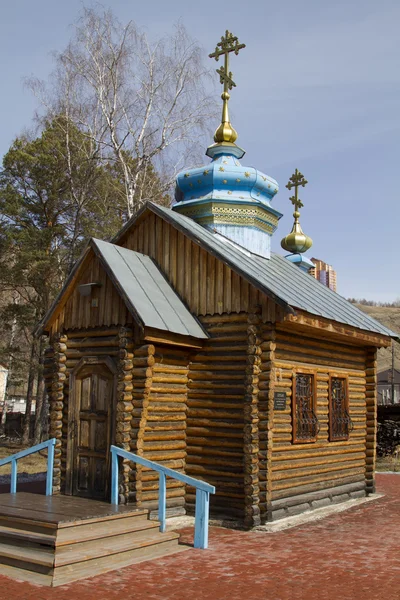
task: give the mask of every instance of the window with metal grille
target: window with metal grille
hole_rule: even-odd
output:
[[[293,406],[292,410],[293,418],[293,442],[300,443],[312,442],[316,440],[319,429],[319,424],[315,409],[316,400],[315,397],[315,378],[313,374],[296,373],[295,377],[293,393]]]
[[[348,385],[347,379],[343,377],[336,377],[330,376],[329,413],[329,427],[330,441],[347,440],[351,431],[353,430],[353,424],[349,414],[349,408]]]

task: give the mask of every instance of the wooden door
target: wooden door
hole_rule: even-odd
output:
[[[105,499],[108,493],[110,472],[109,465],[114,399],[114,375],[107,364],[85,364],[73,376],[72,387],[70,421],[72,447],[70,483],[70,494],[97,499]]]

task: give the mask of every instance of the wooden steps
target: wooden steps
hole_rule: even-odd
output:
[[[31,510],[28,518],[24,518],[20,508],[13,507],[2,510],[0,498],[0,574],[48,586],[57,586],[140,562],[186,550],[187,546],[179,545],[179,534],[174,532],[159,533],[159,522],[148,520],[148,511],[133,509],[121,512],[108,510],[109,514],[91,516],[87,511],[84,519],[72,518],[70,514],[67,520],[54,517],[54,512],[45,520],[44,515]],[[64,510],[68,513],[68,507]]]

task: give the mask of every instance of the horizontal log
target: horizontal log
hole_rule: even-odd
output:
[[[365,485],[364,473],[346,476],[341,478],[335,479],[332,486],[328,477],[320,481],[314,481],[310,483],[304,483],[294,488],[288,487],[280,490],[274,489],[271,490],[271,499],[272,501],[291,497],[302,494],[315,492],[319,490],[328,489],[334,487],[356,483],[362,483]]]
[[[119,346],[119,339],[117,336],[104,338],[105,337],[90,337],[71,339],[68,340],[67,345],[68,349],[75,349],[91,347],[90,348],[106,347],[110,347]]]
[[[271,508],[274,510],[294,506],[308,502],[309,503],[324,498],[332,497],[344,494],[350,494],[354,492],[364,490],[365,488],[365,481],[359,481],[352,483],[331,487],[316,491],[307,492],[302,494],[271,501]]]
[[[167,490],[167,508],[168,506],[168,499],[171,498],[183,497],[185,493],[184,487],[178,487],[180,488]],[[158,500],[158,492],[148,491],[142,491],[141,496],[141,500],[143,503],[147,501]],[[145,506],[142,503],[141,507]]]
[[[244,420],[243,413],[243,409],[233,410],[215,409],[195,408],[191,408],[189,412],[192,419],[195,418],[226,419],[238,420],[242,424]]]
[[[244,373],[237,373],[237,368],[231,371],[233,372],[228,371],[208,370],[190,370],[190,381],[199,380],[238,380],[243,381]]]
[[[278,371],[280,368],[285,369],[293,369],[293,365],[299,368],[306,368],[311,370],[317,374],[317,378],[320,378],[320,374],[327,377],[330,369],[321,365],[313,363],[299,362],[291,360],[285,361],[281,359],[276,359],[274,362],[274,366]],[[353,377],[364,377],[364,371],[356,371],[352,369],[350,370],[343,367],[341,368],[336,368],[336,370],[340,376],[340,372],[347,376],[351,375]]]
[[[166,384],[154,384],[153,380],[151,387],[152,393],[165,394],[186,394],[186,385],[179,386],[179,384],[171,384],[170,386]]]
[[[168,431],[175,432],[184,431],[186,428],[186,422],[164,422],[160,423],[154,422],[150,422],[146,423],[144,431],[146,435],[148,431],[149,432],[170,432]]]
[[[132,359],[132,360],[134,368],[143,367],[151,367],[156,364],[155,363],[155,359],[153,355],[137,356],[135,353]]]
[[[212,398],[216,400],[238,400],[242,401],[244,396],[244,389],[237,394],[233,394],[231,393],[227,394],[220,391],[216,394],[213,390]],[[207,390],[197,390],[190,389],[188,392],[188,402],[192,399],[210,399],[210,392]]]
[[[318,365],[318,367],[325,366],[331,369],[332,367],[337,368],[345,369],[349,368],[353,369],[359,368],[361,372],[364,372],[364,363],[359,363],[356,361],[349,361],[347,358],[342,360],[339,359],[316,357],[303,353],[302,354],[294,352],[284,351],[278,347],[275,353],[276,361],[289,361],[295,363],[304,363],[312,365]]]
[[[179,413],[161,413],[159,412],[149,413],[147,417],[147,423],[154,422],[163,422],[170,421],[168,422],[178,421],[182,421],[186,422],[186,415],[183,411]],[[141,411],[135,412],[135,416],[141,417],[142,415]]]
[[[186,435],[185,430],[181,430],[161,431],[160,430],[154,431],[145,431],[144,436],[144,440],[146,443],[151,441],[155,441],[160,442],[166,440],[177,441],[175,440],[181,441],[186,439]]]
[[[338,472],[334,472],[334,470],[328,470],[327,472],[313,473],[309,475],[304,475],[295,477],[288,479],[278,479],[273,481],[272,490],[279,491],[286,489],[295,488],[307,484],[311,485],[311,484],[343,479],[347,476],[363,476],[365,468],[366,466],[362,465],[343,471],[339,470]]]
[[[207,315],[200,317],[200,321],[204,324],[234,323],[241,322],[247,324],[248,320],[248,312],[242,312],[240,313],[235,313],[227,314],[227,313],[220,315]]]
[[[153,375],[153,383],[177,384],[181,384],[184,385],[188,382],[188,377],[185,375],[180,375],[160,374],[160,373],[157,375]]]
[[[67,349],[65,353],[66,359],[81,358],[87,356],[119,356],[119,350],[114,346],[112,347],[100,347],[102,348],[89,347],[81,348],[80,350],[74,349]]]
[[[169,394],[161,394],[155,393],[151,390],[150,398],[151,402],[164,403],[172,403],[170,402],[177,403],[185,403],[186,405],[187,398],[185,393],[173,394],[167,393]]]
[[[238,469],[233,469],[220,465],[214,468],[210,465],[206,467],[196,464],[188,463],[187,473],[190,472],[193,477],[201,477],[208,481],[209,481],[212,476],[218,477],[218,487],[222,486],[225,480],[230,487],[235,487],[234,482],[240,481],[236,485],[241,488],[244,475],[242,471],[238,471]]]
[[[156,354],[155,353],[155,348],[153,344],[147,344],[149,345],[145,345],[135,348],[134,353],[134,358],[136,359],[139,357],[143,357]]]
[[[344,359],[349,360],[349,362],[355,361],[364,367],[365,361],[365,354],[363,350],[354,352],[351,349],[347,350],[345,346],[333,344],[330,347],[325,344],[319,343],[317,339],[315,344],[310,344],[306,338],[302,339],[297,337],[298,338],[290,340],[284,339],[278,335],[276,339],[276,346],[277,350],[292,352],[304,355],[309,355],[323,358]]]
[[[280,473],[292,471],[296,471],[296,475],[301,476],[302,473],[307,473],[309,469],[316,467],[328,465],[343,465],[343,468],[347,468],[347,464],[351,462],[365,463],[366,458],[365,453],[353,453],[349,455],[341,454],[332,456],[326,455],[321,457],[305,458],[301,458],[297,460],[283,461],[277,463],[273,463],[271,470],[275,473]],[[323,471],[318,469],[318,473]]]
[[[241,398],[235,401],[230,400],[222,401],[224,402],[214,400],[214,396],[212,399],[194,399],[189,397],[187,404],[189,412],[193,408],[199,408],[220,409],[218,408],[227,409],[243,409],[243,399]]]
[[[187,451],[189,455],[196,455],[200,456],[203,454],[211,454],[215,453],[216,456],[230,456],[232,455],[243,456],[243,439],[234,440],[234,439],[223,440],[223,443],[216,443],[215,437],[200,437],[186,436]]]
[[[243,430],[243,424],[239,422],[231,422],[218,419],[202,419],[196,418],[195,421],[197,427],[208,427],[212,429],[218,428],[230,430],[231,429],[238,429]],[[193,424],[193,419],[188,419],[188,427]]]
[[[176,375],[186,375],[189,371],[189,367],[185,366],[175,365],[176,364],[171,365],[167,364],[154,363],[153,372],[154,374],[162,373]]]
[[[178,403],[174,402],[166,403],[158,403],[151,400],[147,408],[148,414],[154,412],[161,412],[162,414],[171,413],[177,413],[182,412],[186,413],[186,407],[185,403]]]
[[[237,428],[233,430],[229,428],[221,428],[217,431],[215,428],[204,426],[199,425],[195,419],[193,424],[191,419],[188,418],[188,420],[186,432],[187,436],[200,437],[207,437],[216,438],[231,439],[240,440],[242,444],[243,436],[243,432],[242,427]],[[239,431],[235,430],[239,428]]]

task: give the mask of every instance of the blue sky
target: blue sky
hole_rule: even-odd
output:
[[[397,240],[400,236],[400,186],[399,182],[400,142],[400,39],[398,32],[400,4],[397,0],[338,0],[334,3],[321,0],[305,0],[301,3],[291,0],[257,0],[221,2],[206,1],[194,3],[178,0],[155,0],[151,2],[114,0],[102,4],[112,8],[121,21],[133,19],[155,40],[170,30],[179,18],[209,54],[227,27],[246,44],[246,49],[230,63],[238,86],[233,90],[230,104],[232,121],[239,134],[238,144],[248,151],[241,163],[254,166],[276,179],[281,189],[273,205],[284,214],[274,238],[273,249],[280,252],[280,239],[290,231],[292,209],[285,183],[297,166],[310,182],[301,195],[305,204],[301,220],[304,231],[314,239],[314,246],[308,253],[332,264],[337,271],[339,291],[342,295],[389,301],[400,298]],[[2,3],[2,16],[0,24],[0,47],[2,82],[0,101],[0,154],[4,154],[15,136],[31,124],[36,104],[29,91],[24,89],[23,78],[32,75],[46,79],[53,68],[52,52],[63,49],[72,34],[71,26],[84,3],[76,0],[15,0]]]

